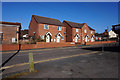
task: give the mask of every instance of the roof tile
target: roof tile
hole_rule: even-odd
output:
[[[51,18],[45,17],[34,15],[33,16],[35,19],[37,23],[50,24],[51,25],[64,26],[59,20]]]

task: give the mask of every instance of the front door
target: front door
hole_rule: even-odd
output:
[[[76,43],[78,38],[78,37],[76,35],[75,40]]]
[[[46,42],[50,42],[50,36],[48,34],[46,37]]]
[[[89,37],[85,37],[85,42],[87,42],[88,38]]]
[[[94,42],[94,38],[92,36],[91,41],[92,42]]]
[[[60,42],[60,36],[57,36],[57,42]]]

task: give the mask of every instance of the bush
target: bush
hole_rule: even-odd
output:
[[[29,44],[29,42],[25,42],[25,44]]]

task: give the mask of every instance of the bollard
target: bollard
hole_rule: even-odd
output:
[[[34,68],[33,57],[33,53],[31,51],[29,54],[29,70],[30,72],[34,72]]]

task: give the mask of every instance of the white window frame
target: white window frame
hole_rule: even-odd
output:
[[[62,27],[60,26],[58,26],[58,31],[61,31],[62,29]]]
[[[94,31],[91,31],[91,35],[93,32]]]
[[[12,43],[15,43],[17,41],[15,39],[17,38],[13,37],[12,38]]]
[[[84,41],[84,36],[83,39]]]
[[[45,24],[44,24],[44,29],[46,29],[45,25],[47,25],[48,27],[47,31],[49,28],[49,25]]]
[[[79,29],[76,29],[76,32],[79,32]]]
[[[87,30],[85,28],[84,33],[87,33]]]

